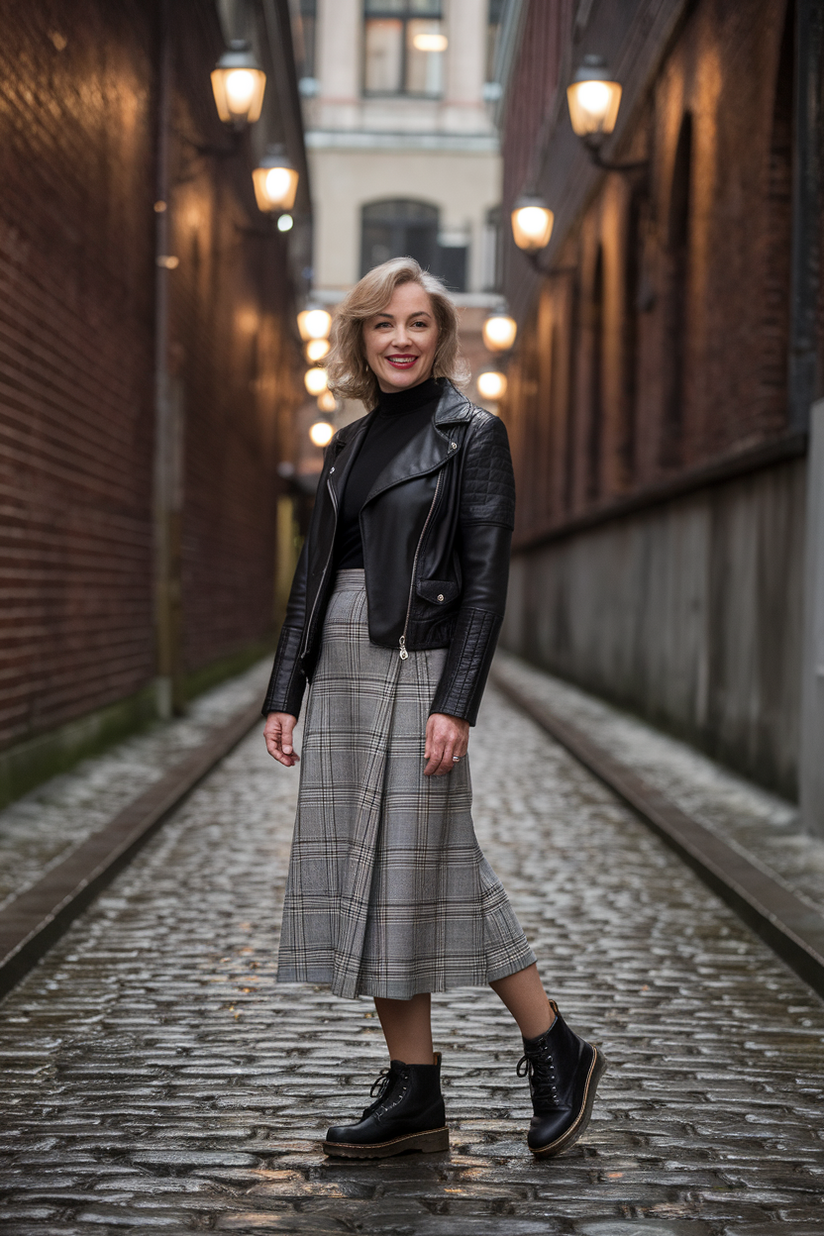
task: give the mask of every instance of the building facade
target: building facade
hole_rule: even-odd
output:
[[[0,799],[7,800],[105,740],[185,703],[185,697],[262,651],[274,633],[278,462],[290,452],[292,412],[302,396],[302,369],[294,318],[297,296],[288,243],[256,209],[250,176],[257,145],[290,135],[294,160],[300,161],[300,112],[293,64],[291,104],[272,85],[292,60],[291,45],[279,41],[259,4],[214,6],[193,0],[113,6],[100,0],[27,9],[4,3],[0,131],[5,183],[0,208],[0,346],[3,356],[0,396],[0,593],[3,597],[0,654]],[[212,96],[209,74],[229,38],[250,37],[270,80],[259,132],[235,138],[220,125]],[[288,6],[280,14],[288,37]]]
[[[817,259],[822,218],[817,163],[821,139],[821,6],[785,0],[704,0],[648,6],[525,0],[508,6],[509,63],[502,109],[505,213],[523,191],[539,192],[555,212],[555,229],[538,274],[509,242],[504,286],[522,324],[505,411],[516,459],[519,507],[505,645],[660,724],[760,781],[794,797],[799,788],[804,678],[815,674],[804,651],[804,615],[812,587],[805,561],[810,413],[820,389],[821,316]],[[624,89],[618,125],[600,157],[620,170],[599,168],[571,129],[564,89],[585,54],[603,55]]]
[[[409,254],[446,281],[462,308],[464,350],[475,373],[489,360],[480,342],[480,326],[497,288],[496,247],[501,168],[498,138],[489,101],[497,87],[490,86],[501,4],[488,0],[301,0],[298,45],[303,55],[302,95],[314,201],[314,288],[316,297],[333,306],[366,271],[391,257]]]

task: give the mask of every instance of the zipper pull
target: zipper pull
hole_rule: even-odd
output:
[[[399,640],[400,650],[399,656],[402,661],[408,659],[409,654],[405,646],[405,635],[402,635]]]

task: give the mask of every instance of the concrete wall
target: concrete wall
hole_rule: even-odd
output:
[[[794,797],[796,793],[801,671],[801,598],[804,543],[805,461],[799,460],[774,466],[520,553],[513,560],[508,609],[501,641],[504,647],[639,714],[691,742],[755,780]]]

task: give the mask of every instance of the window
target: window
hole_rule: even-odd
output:
[[[441,0],[365,0],[364,55],[364,93],[368,95],[413,95],[425,97],[438,97],[443,93],[444,63],[447,40],[444,29]]]
[[[425,269],[443,279],[451,290],[461,292],[466,290],[468,245],[463,235],[439,232],[439,208],[424,202],[402,199],[396,199],[367,204],[362,210],[361,276],[376,266],[394,257],[411,256]]]
[[[299,76],[303,79],[314,78],[315,72],[316,4],[316,0],[299,0],[299,20],[300,39],[295,39],[297,58],[299,62]]]
[[[494,79],[494,73],[499,34],[504,4],[504,0],[489,0],[488,7],[486,54],[486,81],[491,83]]]

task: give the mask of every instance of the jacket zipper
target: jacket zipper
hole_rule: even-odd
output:
[[[300,659],[304,656],[309,646],[312,624],[319,600],[323,590],[326,574],[333,556],[335,540],[335,536],[333,535],[329,554],[323,570],[320,582],[307,626],[302,650],[299,655]],[[327,476],[327,487],[331,498],[335,516],[335,528],[337,523],[338,508],[336,494]]]
[[[406,648],[406,636],[411,612],[417,563],[422,543],[432,516],[439,492],[443,471],[442,469],[438,476],[435,492],[418,542],[413,560],[407,608],[403,632],[399,640],[400,651],[399,655],[401,660],[408,659],[409,654]]]

